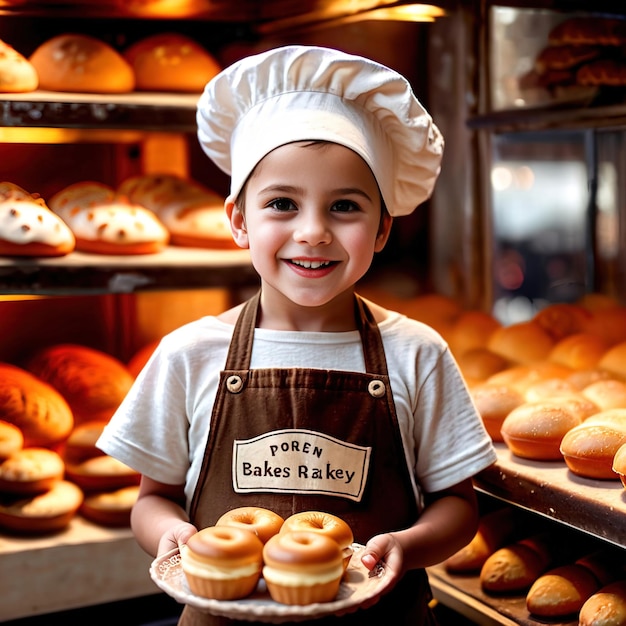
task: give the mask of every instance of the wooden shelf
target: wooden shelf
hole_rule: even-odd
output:
[[[475,485],[478,490],[511,504],[560,522],[620,547],[626,548],[626,491],[619,480],[595,480],[579,477],[570,472],[564,461],[546,462],[533,461],[515,457],[504,444],[497,444],[498,462],[475,477]]]

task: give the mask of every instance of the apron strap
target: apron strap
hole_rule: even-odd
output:
[[[260,290],[246,302],[236,322],[225,366],[225,370],[234,370],[249,369],[251,358],[254,332],[256,324],[261,292]],[[355,319],[362,343],[366,372],[384,376],[388,375],[382,340],[378,326],[371,311],[360,296],[355,293]]]

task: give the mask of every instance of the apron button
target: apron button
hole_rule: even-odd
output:
[[[385,395],[386,391],[383,381],[379,380],[372,380],[368,385],[368,391],[370,395],[376,398],[379,398]]]
[[[233,375],[227,378],[226,385],[227,389],[232,393],[236,393],[240,392],[243,388],[243,381],[241,377],[237,375]]]

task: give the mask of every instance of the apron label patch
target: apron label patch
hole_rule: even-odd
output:
[[[270,432],[248,440],[235,440],[233,446],[233,462],[232,473],[234,490],[239,493],[260,492],[279,492],[332,495],[358,501],[362,498],[366,483],[370,460],[371,448],[350,444],[319,432],[303,429],[284,429]]]

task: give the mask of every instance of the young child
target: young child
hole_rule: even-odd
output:
[[[470,478],[495,460],[495,453],[445,341],[428,326],[360,298],[354,289],[388,239],[393,217],[409,214],[431,194],[439,169],[444,141],[402,75],[372,61],[325,48],[289,46],[246,58],[223,71],[208,84],[198,106],[199,139],[206,154],[231,176],[231,192],[224,205],[236,244],[248,250],[262,283],[253,299],[215,317],[209,316],[183,326],[164,338],[99,440],[101,449],[142,473],[141,491],[132,515],[132,528],[142,548],[155,557],[185,543],[199,529],[211,525],[229,509],[249,505],[268,508],[286,517],[297,511],[322,510],[341,516],[352,526],[356,542],[366,546],[360,559],[367,570],[384,565],[380,596],[363,608],[342,616],[310,620],[316,624],[376,624],[392,616],[396,625],[434,624],[428,605],[431,596],[424,568],[442,561],[471,540],[477,528],[477,506]],[[185,607],[180,623],[186,626],[236,623]]]

